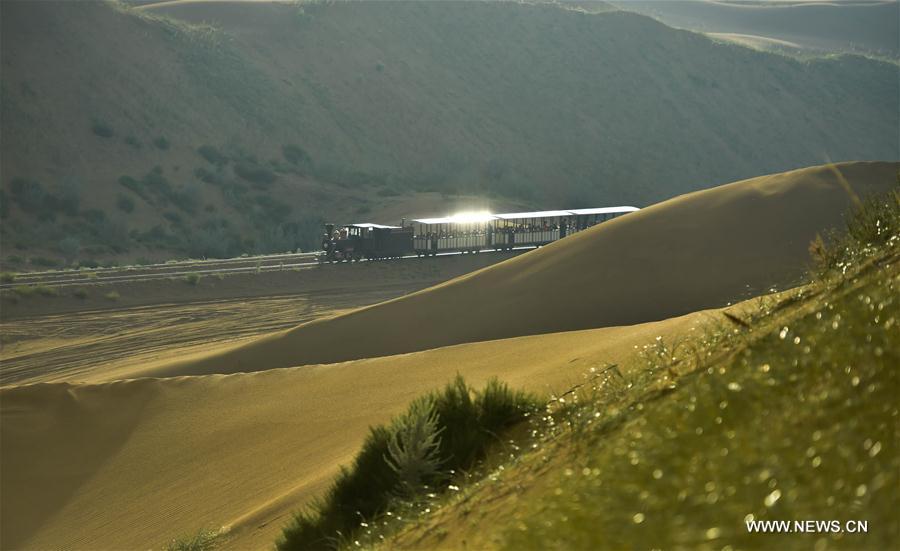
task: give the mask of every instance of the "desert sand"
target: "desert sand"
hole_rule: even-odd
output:
[[[755,178],[678,197],[599,225],[530,253],[410,295],[329,319],[318,320],[244,345],[167,364],[140,367],[133,376],[162,376],[239,372],[392,355],[463,343],[537,334],[643,323],[717,307],[756,295],[773,286],[783,287],[795,284],[809,267],[808,245],[819,232],[840,225],[852,199],[840,181],[845,179],[859,196],[886,191],[897,184],[898,163],[859,162],[817,167]]]
[[[421,393],[443,385],[459,372],[477,387],[494,375],[514,386],[547,394],[562,392],[581,381],[588,368],[612,363],[629,364],[635,349],[660,336],[683,335],[718,314],[705,312],[640,326],[543,335],[464,345],[391,357],[359,360],[353,362],[239,374],[130,380],[95,384],[46,383],[0,390],[2,405],[2,548],[18,548],[161,548],[169,539],[205,528],[230,527],[234,537],[229,548],[266,548],[273,543],[290,514],[327,486],[341,464],[349,463],[371,424],[385,422]]]
[[[233,548],[268,548],[290,513],[326,487],[339,466],[352,458],[370,425],[388,420],[417,395],[442,385],[459,372],[476,386],[495,375],[512,385],[551,395],[580,382],[588,368],[617,362],[625,372],[638,366],[635,349],[660,336],[669,341],[722,318],[720,311],[701,309],[725,304],[770,286],[795,282],[807,264],[807,243],[819,230],[840,224],[849,197],[830,168],[820,167],[745,181],[681,197],[602,225],[555,244],[415,294],[320,321],[197,358],[131,368],[110,377],[167,376],[91,383],[46,383],[0,388],[0,437],[3,443],[0,548],[160,548],[168,539],[204,528],[228,527]],[[859,193],[884,190],[896,185],[897,163],[852,163],[837,166]],[[348,362],[281,369],[272,368],[353,360]]]

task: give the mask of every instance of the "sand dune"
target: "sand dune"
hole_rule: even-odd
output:
[[[715,312],[702,312],[670,320],[636,326],[537,336],[464,345],[392,357],[361,360],[343,364],[266,371],[258,373],[123,381],[99,384],[36,384],[0,390],[0,433],[3,443],[0,548],[46,548],[118,549],[159,548],[171,538],[207,527],[232,526],[234,536],[229,548],[269,548],[289,514],[328,484],[340,464],[348,462],[360,445],[369,425],[385,421],[419,394],[444,384],[458,372],[478,386],[495,375],[515,386],[544,393],[559,392],[583,380],[582,375],[589,367],[617,361],[626,370],[635,348],[661,335],[686,334],[709,319],[722,318]]]
[[[774,286],[784,286],[796,282],[808,267],[808,245],[817,233],[840,224],[852,201],[838,179],[846,179],[859,195],[884,191],[896,185],[899,163],[856,162],[810,168],[756,178],[681,196],[614,220],[532,252],[417,293],[329,319],[315,321],[240,346],[157,365],[138,366],[130,375],[157,376],[242,372],[391,355],[463,343],[545,333],[634,324],[664,319],[742,299]]]

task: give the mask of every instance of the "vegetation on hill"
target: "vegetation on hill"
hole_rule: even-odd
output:
[[[895,514],[900,459],[895,446],[900,353],[896,327],[900,316],[898,256],[900,249],[900,195],[900,191],[861,206],[848,223],[848,233],[812,244],[816,265],[810,285],[758,299],[758,308],[741,314],[726,313],[727,321],[706,328],[699,337],[673,342],[655,341],[640,351],[645,366],[625,375],[615,366],[598,366],[587,373],[585,383],[551,402],[545,415],[533,418],[529,445],[508,448],[491,456],[498,468],[450,493],[407,506],[400,521],[394,516],[368,522],[354,540],[334,540],[334,546],[403,549],[440,548],[577,549],[684,546],[719,549],[725,547],[815,547],[889,548],[900,536]],[[833,520],[845,531],[849,521],[868,521],[866,533],[760,534],[749,531],[747,522],[774,520]]]
[[[601,203],[646,204],[700,187],[831,160],[893,158],[898,150],[896,65],[855,57],[803,61],[715,43],[698,34],[671,29],[649,18],[613,10],[595,14],[550,4],[362,2],[318,3],[185,3],[140,9],[98,2],[10,2],[3,2],[0,107],[3,135],[0,211],[4,244],[18,257],[39,256],[68,261],[59,244],[66,236],[78,240],[77,259],[150,256],[164,250],[176,255],[213,256],[314,247],[320,218],[378,217],[378,203],[422,192],[471,193],[528,203],[538,208],[575,207]]]
[[[344,468],[325,497],[313,505],[311,510],[299,512],[285,529],[277,547],[281,550],[296,550],[330,549],[350,541],[369,521],[377,519],[399,500],[419,502],[427,498],[426,494],[444,489],[459,478],[456,473],[470,470],[501,438],[503,432],[524,419],[540,407],[536,397],[520,392],[515,392],[496,380],[491,380],[482,391],[476,392],[459,376],[440,392],[431,393],[413,402],[404,414],[394,419],[389,425],[373,427],[350,469]]]

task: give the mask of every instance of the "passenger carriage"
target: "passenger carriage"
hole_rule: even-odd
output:
[[[542,246],[615,217],[638,210],[635,206],[614,207],[493,214],[487,213],[467,213],[446,217],[414,219],[408,225],[392,226],[368,223],[352,224],[336,230],[334,224],[327,224],[322,246],[325,253],[322,260],[333,261],[397,258],[408,255],[433,256],[442,253],[477,253],[483,250],[505,250]]]

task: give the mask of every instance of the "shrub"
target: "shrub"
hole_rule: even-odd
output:
[[[104,211],[97,209],[90,209],[82,212],[81,214],[84,219],[91,224],[96,226],[101,224],[106,221],[106,215]]]
[[[58,296],[58,288],[41,285],[21,285],[13,288],[13,292],[22,297],[30,297],[36,295],[47,297],[53,297]]]
[[[34,287],[26,285],[20,285],[13,288],[13,292],[17,295],[21,297],[29,297],[36,293],[35,292]]]
[[[59,266],[59,262],[55,260],[44,257],[34,257],[30,259],[30,263],[35,266],[44,267],[54,268]]]
[[[58,250],[64,257],[66,265],[70,264],[74,261],[81,249],[81,243],[79,239],[70,235],[61,240],[58,246]]]
[[[162,214],[165,219],[173,224],[181,224],[182,222],[181,216],[176,212],[168,211]]]
[[[121,298],[120,294],[116,291],[110,291],[104,295],[104,299],[105,298],[110,301],[117,301]]]
[[[199,282],[201,278],[201,275],[196,273],[190,273],[185,276],[185,280],[189,285],[196,286]]]
[[[439,472],[441,461],[439,454],[441,440],[438,435],[445,429],[438,427],[438,419],[433,400],[430,397],[413,402],[406,416],[400,418],[393,427],[392,435],[387,444],[388,452],[385,461],[398,478],[401,491],[407,496],[417,496],[426,486],[427,481],[434,480]]]
[[[242,178],[252,183],[262,186],[267,186],[275,181],[277,177],[273,171],[252,161],[243,160],[237,163],[234,168],[236,174]]]
[[[858,256],[866,254],[869,247],[883,245],[900,234],[900,191],[894,190],[883,196],[871,197],[857,205],[846,222],[845,232],[841,233],[834,231],[828,234],[824,240],[820,235],[811,243],[809,250],[815,264],[822,273],[834,270],[842,271],[856,260]]]
[[[106,123],[102,121],[94,121],[91,127],[94,134],[100,137],[104,138],[108,138],[113,137],[114,133],[111,127]]]
[[[159,149],[164,151],[169,149],[170,143],[168,139],[162,136],[160,136],[153,140],[153,144]]]
[[[214,530],[204,530],[199,531],[195,534],[174,539],[166,547],[166,551],[209,551],[215,548],[217,544],[217,540],[219,536],[219,532]]]
[[[200,180],[206,183],[216,185],[221,185],[223,182],[221,176],[203,167],[200,167],[194,170],[194,175]]]
[[[364,519],[373,519],[385,512],[400,492],[408,496],[413,492],[447,483],[447,472],[472,468],[485,454],[500,432],[521,421],[532,411],[539,407],[538,398],[522,392],[511,392],[506,385],[492,380],[482,392],[474,392],[459,375],[443,391],[429,394],[413,402],[405,413],[387,425],[373,426],[351,468],[344,467],[324,498],[314,504],[312,510],[296,513],[277,543],[278,550],[309,549],[331,549],[335,539],[351,537]]]
[[[118,183],[132,191],[142,198],[147,199],[147,196],[144,187],[143,183],[128,175],[119,176]]]
[[[73,296],[78,299],[83,300],[87,298],[88,294],[86,290],[82,288],[78,288],[73,291]]]
[[[210,145],[202,145],[197,150],[198,154],[210,163],[214,165],[221,166],[228,162],[228,158],[224,155],[216,148]]]
[[[285,160],[294,165],[307,165],[311,164],[311,158],[305,150],[299,146],[294,144],[287,144],[282,147],[282,152]]]
[[[36,181],[22,178],[16,178],[11,182],[10,189],[12,197],[23,211],[31,213],[35,213],[42,209],[47,195],[40,183]]]
[[[124,143],[136,149],[141,149],[142,144],[134,135],[129,135],[124,138]]]
[[[126,213],[131,213],[134,211],[135,205],[131,199],[126,196],[120,194],[118,195],[116,204],[119,209]]]
[[[0,272],[0,283],[14,283],[16,276],[16,274],[11,272]]]
[[[79,261],[79,266],[85,268],[92,268],[90,269],[96,268],[100,266],[100,264],[97,260],[89,258]]]

